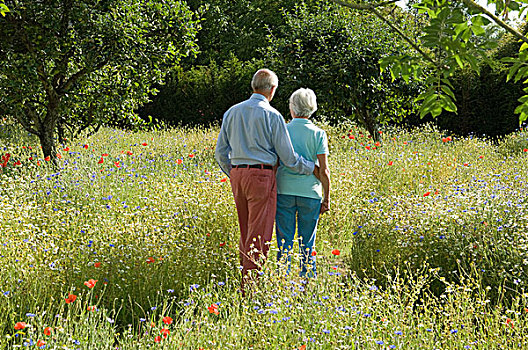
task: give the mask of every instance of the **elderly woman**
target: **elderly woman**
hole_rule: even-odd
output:
[[[292,94],[289,101],[290,112],[293,119],[287,127],[295,152],[306,159],[315,162],[319,167],[318,176],[312,175],[303,175],[295,173],[281,164],[277,172],[277,194],[276,232],[279,250],[278,255],[279,261],[286,259],[289,273],[296,225],[298,229],[298,239],[301,256],[301,277],[315,277],[316,273],[314,246],[319,215],[329,210],[330,192],[330,173],[328,165],[328,143],[326,133],[311,122],[308,118],[317,110],[316,94],[310,89],[300,88]]]

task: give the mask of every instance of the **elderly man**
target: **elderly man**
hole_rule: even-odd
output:
[[[276,208],[277,193],[276,186],[276,167],[279,158],[285,166],[298,174],[316,174],[315,164],[299,156],[295,153],[282,115],[268,104],[273,98],[278,85],[278,79],[275,73],[267,69],[261,69],[255,73],[251,82],[253,93],[249,99],[233,106],[225,113],[216,146],[215,157],[222,170],[229,176],[237,210],[241,234],[239,247],[242,270],[242,293],[251,270],[258,270],[266,259],[272,235]]]

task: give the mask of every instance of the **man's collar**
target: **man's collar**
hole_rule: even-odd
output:
[[[293,122],[303,124],[312,124],[311,120],[306,118],[293,118],[291,122],[289,123]]]
[[[256,99],[264,101],[269,102],[267,98],[263,95],[258,93],[253,93],[250,98],[252,99]]]

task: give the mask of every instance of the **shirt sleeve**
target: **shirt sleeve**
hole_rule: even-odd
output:
[[[326,132],[322,130],[320,134],[319,135],[319,141],[316,154],[329,154],[328,141]]]
[[[224,121],[222,124],[220,132],[217,140],[217,144],[215,150],[215,158],[221,169],[229,178],[231,168],[232,168],[229,156],[231,151],[231,147],[228,140],[227,136],[225,118],[224,116]]]
[[[300,174],[309,175],[313,173],[315,165],[314,162],[307,160],[295,152],[284,120],[282,116],[278,115],[272,128],[272,137],[275,150],[282,163],[293,171]]]

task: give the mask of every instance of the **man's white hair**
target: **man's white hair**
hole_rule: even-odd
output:
[[[293,93],[290,97],[289,102],[290,109],[294,112],[295,116],[300,117],[310,117],[317,109],[317,105],[316,96],[313,90],[306,88],[300,88]]]
[[[267,92],[271,91],[272,87],[278,87],[278,78],[276,74],[272,71],[268,69],[259,69],[254,75],[251,82],[251,86],[254,91],[260,91]]]

